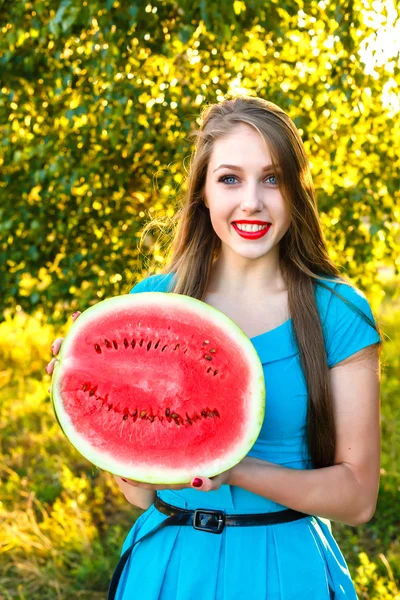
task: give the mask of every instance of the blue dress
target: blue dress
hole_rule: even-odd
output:
[[[347,565],[331,532],[330,522],[317,516],[309,516],[297,521],[269,526],[243,527],[226,527],[220,535],[199,531],[189,526],[167,527],[135,546],[120,579],[116,600],[322,600],[353,600],[357,597]],[[267,387],[266,414],[260,435],[248,455],[287,467],[299,469],[310,468],[309,456],[303,440],[306,424],[307,392],[297,346],[292,336],[292,323],[290,319],[276,328],[251,339],[262,363]],[[381,340],[376,331],[331,292],[317,285],[315,295],[322,322],[329,368],[361,349]],[[287,507],[236,486],[223,485],[219,490],[206,493],[195,489],[158,491],[160,498],[176,506],[189,509],[203,508],[222,509],[228,514],[278,511]],[[152,505],[136,520],[125,541],[122,552],[167,517]],[[329,286],[351,301],[373,320],[369,305],[364,295],[345,284],[330,282]],[[131,292],[156,291],[169,292],[172,275],[155,275],[137,284]]]

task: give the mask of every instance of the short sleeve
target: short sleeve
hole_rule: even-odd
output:
[[[334,286],[334,290],[358,308],[369,319],[371,323],[334,294],[327,290],[326,293],[330,296],[323,324],[328,364],[330,368],[364,348],[382,341],[373,325],[375,321],[368,301],[363,293],[345,283],[341,283]]]
[[[158,274],[147,277],[135,285],[130,291],[130,293],[153,292],[166,292],[170,291],[172,283],[172,274]]]

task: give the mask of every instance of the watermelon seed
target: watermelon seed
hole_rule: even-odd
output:
[[[135,344],[136,344],[135,340],[133,339],[131,343],[132,348],[134,349],[135,348]]]
[[[185,349],[184,352],[185,355],[187,353],[187,349]]]
[[[162,349],[161,351],[163,352],[165,349],[166,347],[167,349],[167,345],[165,345]]]
[[[113,342],[112,342],[115,349],[119,348],[118,347],[118,345],[116,341],[114,339]]]
[[[95,390],[90,390],[89,392],[89,396],[93,396],[95,392],[93,391]]]
[[[174,350],[177,350],[180,346],[179,342],[175,347]]]
[[[203,343],[203,346],[207,345],[208,343],[209,345],[209,340],[205,340]]]
[[[101,353],[102,352],[99,344],[95,344],[94,347],[97,353]]]
[[[111,346],[110,342],[106,339],[104,341],[107,348],[110,348]]]
[[[142,338],[139,344],[141,348],[143,344],[143,342],[144,341]]]
[[[216,351],[216,349],[212,348],[208,351],[211,353],[215,353]]]
[[[147,345],[147,351],[149,351],[151,347],[152,342],[150,341]]]
[[[157,349],[160,343],[160,340],[158,340],[157,343],[156,343],[154,348]]]
[[[204,358],[209,361],[213,360],[211,359],[213,358],[209,355],[205,355]]]
[[[127,339],[125,337],[124,341],[124,345],[126,349],[129,345],[129,343]]]
[[[85,383],[82,388],[84,392],[85,391],[88,389],[88,384]]]
[[[208,373],[212,371],[212,369],[210,366],[207,370],[207,374]]]
[[[114,410],[114,412],[122,416],[122,420],[125,421],[131,416],[135,423],[138,417],[144,420],[149,420],[152,424],[157,419],[162,423],[165,417],[151,414],[147,414],[147,410],[142,410],[140,411],[136,408],[131,415],[129,412],[123,412],[113,406],[113,404],[108,404],[108,393],[105,398],[96,395],[97,386],[95,386],[91,389],[89,389],[91,383],[85,383],[83,387],[89,390],[89,395],[94,396],[97,401],[101,402],[101,407],[106,406],[108,411]],[[202,418],[208,418],[221,417],[217,409],[212,410],[208,407],[201,411],[201,417],[197,412],[191,416],[186,411],[186,420],[174,411],[172,414],[170,408],[165,409],[166,421],[169,423],[173,420],[175,424],[179,426],[186,424],[192,426],[194,422]]]
[[[213,374],[215,377],[218,373],[218,370],[215,370]]]

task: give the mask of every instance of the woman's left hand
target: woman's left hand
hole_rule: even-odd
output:
[[[132,480],[122,479],[127,483],[135,487],[151,490],[178,490],[190,488],[206,492],[218,490],[223,484],[230,485],[232,478],[232,473],[235,467],[234,467],[214,477],[210,478],[202,476],[194,477],[190,482],[183,484],[152,484],[140,482]]]

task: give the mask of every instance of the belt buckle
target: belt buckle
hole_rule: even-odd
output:
[[[223,531],[225,524],[225,511],[202,509],[194,509],[193,524],[193,528],[199,530],[207,532],[219,534]]]

